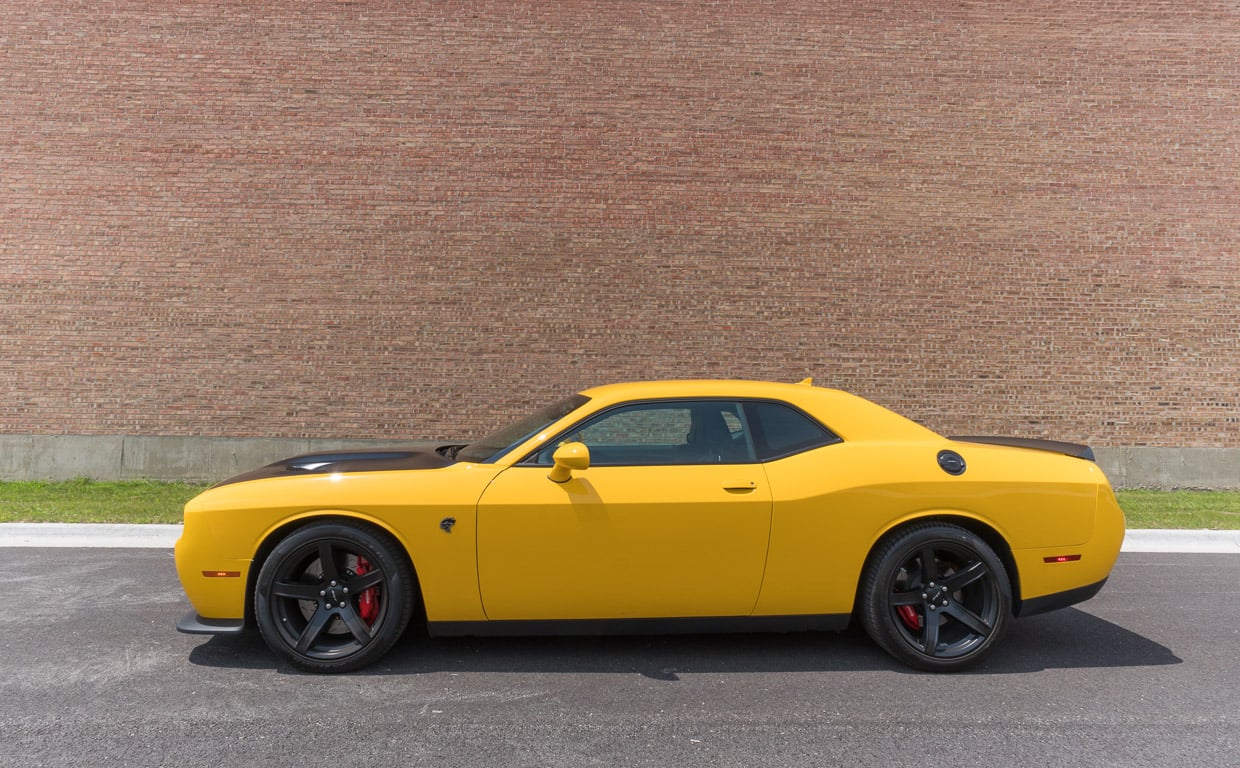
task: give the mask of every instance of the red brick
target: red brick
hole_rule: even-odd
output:
[[[1235,148],[1240,117],[1240,20],[1229,2],[1052,2],[1024,4],[754,2],[708,3],[162,3],[139,1],[6,3],[0,44],[0,433],[432,437],[476,434],[564,391],[618,379],[706,376],[817,380],[866,395],[945,431],[1049,436],[1104,445],[1240,446],[1240,159]]]

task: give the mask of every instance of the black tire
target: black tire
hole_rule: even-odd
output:
[[[256,621],[263,639],[272,650],[300,668],[317,672],[347,672],[369,665],[385,655],[402,635],[412,615],[415,602],[412,572],[397,544],[381,531],[355,523],[317,523],[298,529],[277,544],[263,564],[256,583],[254,603]]]
[[[958,526],[942,523],[927,523],[906,528],[881,544],[873,554],[863,575],[859,607],[863,626],[874,641],[895,658],[912,667],[930,671],[954,671],[978,662],[1004,633],[1011,616],[1011,586],[1005,568],[992,549],[978,535]]]

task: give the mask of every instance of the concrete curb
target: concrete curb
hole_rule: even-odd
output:
[[[0,528],[0,547],[65,548],[166,548],[171,549],[181,533],[182,526],[177,524],[104,524],[42,523],[1,523]]]
[[[0,547],[63,548],[172,548],[182,529],[182,525],[138,524],[4,523],[0,523]],[[1122,552],[1149,552],[1215,554],[1240,554],[1240,531],[1178,530],[1127,530]]]
[[[1240,554],[1240,531],[1186,530],[1128,530],[1122,548],[1124,552],[1212,553]]]

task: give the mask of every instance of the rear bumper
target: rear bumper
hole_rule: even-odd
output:
[[[1021,617],[1025,617],[1047,612],[1070,606],[1090,599],[1096,595],[1106,583],[1107,579],[1105,578],[1096,583],[1077,588],[1025,600],[1021,602],[1017,615]]]
[[[208,619],[200,616],[194,611],[190,611],[177,622],[176,629],[180,632],[190,634],[233,635],[240,634],[244,629],[244,619]]]

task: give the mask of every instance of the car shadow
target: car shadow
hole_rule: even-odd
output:
[[[443,672],[547,673],[635,673],[654,680],[677,681],[681,674],[860,671],[887,670],[920,675],[881,652],[859,629],[837,632],[808,632],[781,634],[749,634],[512,638],[427,638],[424,631],[413,629],[379,663],[355,673],[359,675],[413,675]],[[959,674],[1019,674],[1055,669],[1162,666],[1183,663],[1170,649],[1120,626],[1074,608],[1015,621],[991,655],[980,664]],[[297,675],[302,672],[274,657],[254,631],[238,636],[216,636],[192,650],[188,659],[195,665],[244,669],[272,669]]]
[[[1010,625],[1008,632],[987,662],[972,673],[1017,673],[1042,671],[1048,669],[1073,669],[1165,666],[1183,663],[1169,648],[1121,626],[1075,608],[1068,608],[1019,620]]]

